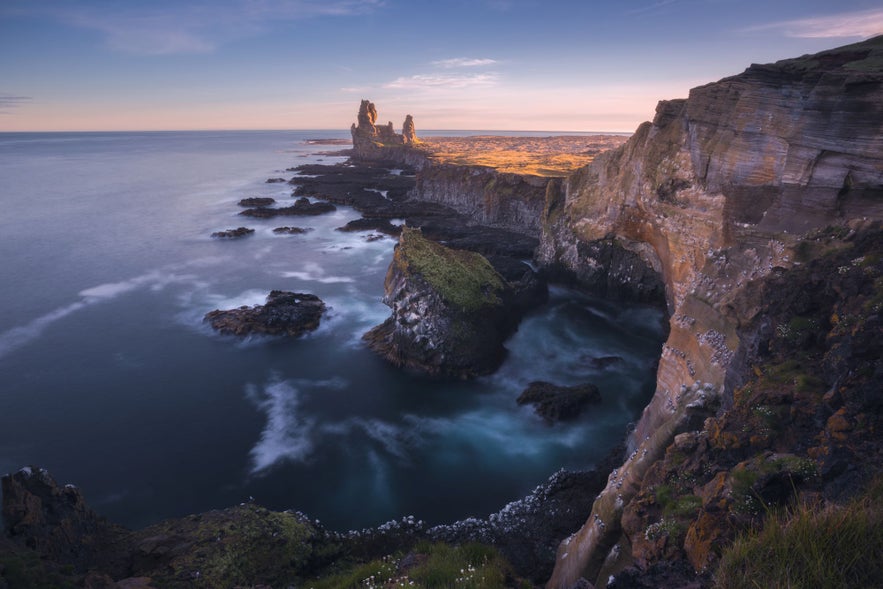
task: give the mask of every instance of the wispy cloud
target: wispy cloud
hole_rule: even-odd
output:
[[[271,23],[325,17],[349,17],[370,13],[384,6],[386,0],[229,0],[221,2],[202,2],[194,4],[167,5],[157,8],[145,3],[135,7],[104,5],[100,10],[93,6],[36,4],[32,12],[46,15],[76,27],[98,31],[104,36],[107,46],[113,50],[140,55],[198,54],[212,52],[225,42],[258,35]]]
[[[400,77],[384,85],[385,88],[396,89],[437,89],[442,88],[459,89],[473,87],[491,87],[496,85],[499,79],[499,75],[495,73],[483,73],[479,74],[420,74],[404,77]]]
[[[626,11],[626,15],[631,16],[660,11],[662,9],[668,6],[678,3],[681,0],[659,0],[650,4],[632,9]]]
[[[866,10],[771,23],[748,28],[747,31],[771,30],[781,30],[786,36],[801,38],[868,38],[876,35],[883,34],[883,8]]]
[[[14,110],[31,102],[32,101],[32,97],[7,94],[0,93],[0,114],[9,114]]]
[[[497,64],[497,60],[486,58],[452,58],[450,59],[446,59],[434,61],[433,60],[432,65],[447,69],[490,66]]]

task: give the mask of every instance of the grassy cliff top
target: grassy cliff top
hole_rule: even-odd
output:
[[[404,227],[395,256],[395,261],[403,272],[420,274],[442,297],[446,301],[467,311],[476,311],[486,306],[500,304],[499,296],[506,287],[505,281],[484,257],[474,252],[451,249],[424,238],[420,230]]]
[[[599,153],[622,145],[629,137],[624,135],[522,137],[484,136],[463,137],[422,137],[419,145],[435,162],[456,164],[487,166],[501,172],[548,177],[562,177],[592,161]]]

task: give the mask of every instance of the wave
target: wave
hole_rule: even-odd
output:
[[[318,264],[314,262],[305,263],[303,271],[287,271],[282,273],[282,276],[288,278],[296,278],[300,280],[307,281],[317,282],[325,284],[344,283],[352,283],[356,281],[353,278],[345,276],[328,276],[323,268]]]
[[[53,310],[25,324],[0,333],[0,358],[5,356],[29,344],[39,338],[49,326],[76,312],[96,304],[113,300],[123,295],[142,288],[148,288],[153,291],[159,291],[171,284],[199,284],[195,276],[188,274],[179,274],[173,271],[187,266],[179,264],[146,273],[124,281],[100,284],[83,290],[77,293],[81,299]]]
[[[251,473],[255,475],[263,473],[271,467],[281,462],[307,462],[315,447],[315,438],[316,420],[302,415],[301,406],[301,398],[304,390],[316,388],[341,388],[347,386],[343,378],[317,381],[299,380],[290,381],[273,380],[260,389],[250,383],[246,388],[246,397],[256,404],[258,408],[266,414],[267,421],[257,442],[250,452],[252,463]]]

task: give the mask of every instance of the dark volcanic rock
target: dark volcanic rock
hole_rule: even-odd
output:
[[[210,323],[214,329],[224,334],[242,336],[256,334],[298,336],[316,329],[326,308],[323,302],[315,295],[274,290],[268,295],[266,304],[229,310],[215,310],[206,314],[204,320]]]
[[[600,402],[601,398],[598,388],[591,384],[585,384],[573,386],[560,386],[542,381],[534,381],[526,388],[517,399],[518,405],[533,404],[537,413],[549,423],[576,418],[590,403]]]
[[[266,183],[282,183],[286,182],[285,178],[281,178],[277,177],[278,178],[270,178],[266,180]]]
[[[269,197],[252,197],[241,199],[238,203],[239,206],[248,207],[260,207],[269,206],[275,203],[277,201],[273,198]]]
[[[285,226],[281,227],[273,228],[273,232],[277,234],[303,234],[313,230],[312,228],[304,228],[298,227]]]
[[[306,198],[300,198],[292,206],[277,208],[260,207],[247,209],[239,213],[240,215],[261,218],[272,218],[278,216],[304,216],[319,215],[335,211],[336,207],[332,204],[327,202],[311,202]]]
[[[211,237],[216,238],[223,238],[227,239],[234,238],[240,238],[252,234],[255,230],[250,228],[244,227],[238,227],[238,228],[221,231],[212,233]]]
[[[402,228],[400,225],[393,225],[388,219],[368,218],[363,218],[348,222],[345,226],[337,228],[338,231],[346,232],[367,231],[377,231],[387,235],[396,236],[400,235]]]

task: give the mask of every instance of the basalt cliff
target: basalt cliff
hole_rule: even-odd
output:
[[[793,483],[795,464],[808,464],[830,478],[817,481],[820,491],[833,492],[836,478],[824,457],[846,452],[831,429],[842,421],[852,427],[859,415],[871,415],[880,395],[880,344],[879,299],[881,295],[879,222],[883,217],[883,37],[863,43],[769,65],[753,65],[742,74],[691,90],[688,99],[660,102],[653,122],[642,124],[624,147],[604,154],[568,178],[547,199],[538,261],[586,281],[609,280],[610,269],[602,257],[613,248],[632,252],[634,261],[661,276],[670,315],[670,334],[662,351],[655,394],[630,436],[628,461],[612,473],[584,526],[561,544],[550,588],[571,587],[581,578],[603,585],[610,573],[633,561],[645,568],[677,554],[697,572],[711,571],[725,541],[733,537],[737,472],[763,464]],[[722,429],[754,428],[754,421],[734,419],[745,403],[780,417],[777,427],[787,430],[801,421],[791,404],[808,403],[814,412],[815,431],[798,436],[723,434]],[[673,495],[691,497],[689,516],[665,519],[658,490],[684,471],[664,466],[675,454],[701,462]],[[763,366],[779,355],[798,351],[801,363],[779,388],[777,399],[751,397],[770,383]],[[845,333],[841,325],[845,308],[866,310]],[[845,459],[866,476],[877,466],[858,455]],[[845,371],[818,372],[813,366],[836,357]],[[848,386],[850,369],[867,377]],[[831,404],[821,399],[826,394],[839,399]],[[865,398],[876,385],[876,401]],[[623,287],[633,277],[623,272]]]

